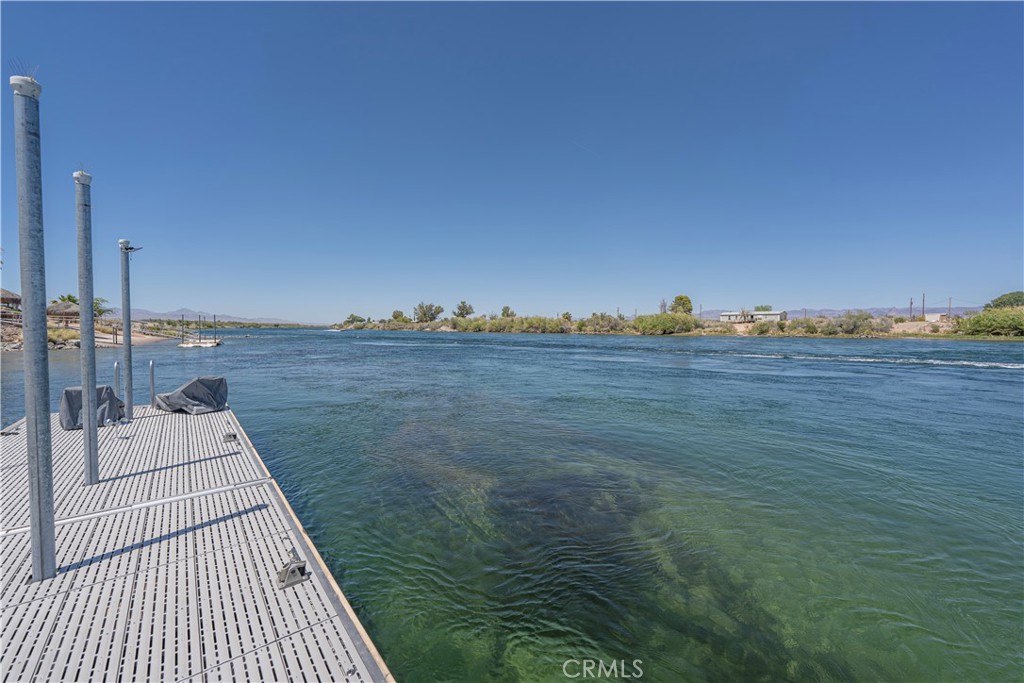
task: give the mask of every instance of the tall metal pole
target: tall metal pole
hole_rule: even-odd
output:
[[[95,335],[93,276],[91,217],[91,176],[83,171],[73,173],[76,190],[76,203],[78,238],[79,297],[80,317],[80,345],[84,454],[84,478],[86,486],[99,483],[98,451]]]
[[[122,294],[123,345],[124,353],[125,395],[125,417],[130,422],[133,418],[133,383],[131,337],[130,288],[129,262],[131,253],[142,248],[132,247],[129,240],[123,238],[118,242],[121,254]]]
[[[43,217],[42,210],[39,98],[41,87],[32,77],[12,76],[9,81],[14,93],[14,113],[17,192],[19,219],[19,248],[22,295],[23,346],[28,462],[32,580],[41,581],[55,576],[56,570],[51,430],[50,423]]]

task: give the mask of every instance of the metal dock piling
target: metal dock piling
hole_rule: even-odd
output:
[[[64,432],[52,414],[57,571],[53,579],[31,582],[26,429],[24,420],[8,429],[18,433],[0,437],[0,665],[4,681],[100,680],[105,681],[283,681],[292,680],[393,681],[391,674],[231,410],[194,416],[136,405],[133,423],[99,429],[100,482],[91,486],[82,486],[83,430]],[[293,547],[312,578],[279,589],[278,572],[288,564]]]

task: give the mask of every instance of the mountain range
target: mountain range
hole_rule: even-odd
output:
[[[860,311],[865,311],[876,317],[883,316],[899,316],[910,317],[909,306],[895,307],[853,308],[845,309],[790,309],[786,311],[789,319],[802,318],[806,316],[811,318],[818,317],[833,318],[841,316],[847,312]],[[952,307],[951,312],[947,306],[930,307],[926,306],[926,313],[945,313],[949,311],[955,316],[978,311],[981,307]],[[726,309],[710,309],[703,311],[703,318],[707,320],[718,318],[719,314],[726,311]],[[917,316],[921,315],[920,306],[915,305],[913,315]]]
[[[131,312],[133,320],[163,319],[179,320],[183,315],[186,320],[196,320],[201,316],[211,321],[215,314],[218,321],[229,322],[245,322],[271,324],[311,324],[275,318],[268,318],[262,317],[256,318],[240,317],[213,313],[185,308],[164,312],[156,312],[146,309],[132,308]],[[114,307],[111,314],[119,317],[122,309]]]

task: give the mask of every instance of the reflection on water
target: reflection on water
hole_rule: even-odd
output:
[[[200,374],[226,374],[235,409],[400,681],[563,681],[565,659],[642,660],[643,680],[1020,680],[1022,627],[1021,476],[1024,346],[914,341],[720,339],[260,331],[252,338],[226,336],[225,347],[196,351],[165,345],[137,349],[137,401],[149,398],[140,370],[155,358],[160,391]],[[17,353],[3,355],[3,423],[22,413]],[[77,382],[76,355],[53,353],[53,390]],[[101,377],[116,356],[101,351]]]

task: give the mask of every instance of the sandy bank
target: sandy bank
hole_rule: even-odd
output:
[[[0,339],[3,351],[22,351],[23,340],[21,326],[5,324],[0,329]],[[132,338],[132,346],[175,341],[176,337],[168,337],[151,335],[133,331]],[[112,335],[103,333],[95,332],[96,348],[119,348],[123,346],[123,335],[117,334],[117,344],[112,340]],[[78,339],[73,339],[50,344],[51,350],[77,350],[79,346]],[[77,332],[78,328],[74,326],[56,329],[68,329]]]

